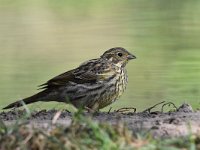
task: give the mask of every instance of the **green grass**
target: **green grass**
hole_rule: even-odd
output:
[[[73,115],[71,125],[68,127],[59,126],[54,124],[51,128],[44,129],[38,128],[33,127],[24,122],[24,117],[18,120],[16,124],[10,126],[6,126],[1,120],[0,125],[0,149],[12,150],[15,149],[20,149],[24,150],[29,149],[37,149],[42,150],[46,149],[71,150],[87,149],[116,150],[120,149],[127,150],[131,149],[154,150],[168,150],[187,149],[194,150],[200,148],[200,136],[194,135],[188,135],[187,137],[164,139],[156,139],[152,137],[149,133],[141,134],[143,133],[132,133],[125,125],[120,123],[113,125],[102,123],[95,121],[88,117],[83,116],[82,113],[78,112]],[[27,115],[25,118],[29,116]]]

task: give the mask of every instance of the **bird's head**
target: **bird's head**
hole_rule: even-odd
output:
[[[112,63],[114,63],[114,65],[117,65],[119,67],[124,67],[127,63],[129,60],[134,59],[137,57],[135,56],[129,52],[125,49],[121,47],[114,47],[116,48],[112,48],[108,50],[105,52],[104,53],[101,57],[102,58],[107,60]]]

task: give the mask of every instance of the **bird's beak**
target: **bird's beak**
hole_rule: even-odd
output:
[[[136,56],[135,56],[131,54],[130,54],[127,56],[128,60],[135,59],[136,59]]]

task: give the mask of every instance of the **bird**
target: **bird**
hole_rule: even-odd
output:
[[[122,94],[125,90],[128,82],[128,78],[126,68],[126,64],[131,60],[136,58],[136,56],[132,54],[124,48],[120,47],[115,47],[109,49],[102,54],[99,58],[89,60],[83,63],[75,69],[70,70],[55,77],[49,80],[45,83],[39,86],[40,92],[34,95],[15,102],[10,104],[3,108],[4,109],[16,108],[25,105],[41,101],[46,102],[55,101],[70,104],[74,106],[79,109],[89,109],[97,111],[111,104],[117,100]]]

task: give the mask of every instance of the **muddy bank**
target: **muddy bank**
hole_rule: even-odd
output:
[[[125,123],[129,129],[133,131],[133,133],[142,132],[149,132],[155,137],[173,137],[184,136],[192,133],[197,134],[195,133],[200,133],[200,111],[193,111],[191,106],[187,104],[183,104],[171,112],[153,111],[149,108],[142,112],[129,112],[127,113],[123,111],[105,112],[99,112],[95,114],[88,113],[84,112],[83,115],[90,117],[95,121],[106,122],[112,124]],[[55,124],[65,126],[69,126],[73,115],[74,114],[65,110],[61,111],[57,110],[53,110],[45,111],[47,110],[42,110],[38,112],[33,112],[27,116],[26,110],[13,110],[6,112],[0,112],[0,119],[7,125],[14,124],[18,120],[26,120],[27,125],[32,125],[39,128],[47,128]]]

